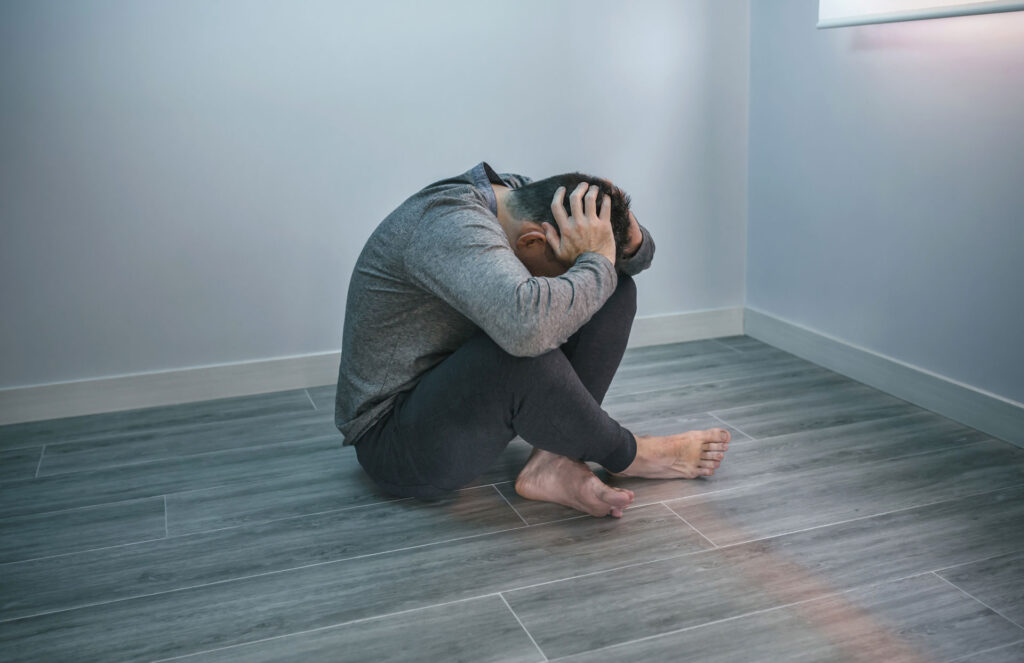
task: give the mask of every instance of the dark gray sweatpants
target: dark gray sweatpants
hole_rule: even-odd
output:
[[[600,405],[623,356],[636,308],[636,286],[630,277],[620,274],[617,289],[601,309],[560,348],[536,357],[516,357],[507,353],[481,332],[425,375],[413,389],[399,396],[393,410],[360,436],[355,445],[360,464],[382,489],[396,496],[435,499],[472,481],[489,467],[505,447],[517,435],[535,447],[575,459],[597,462],[612,472],[622,471],[633,461],[636,452],[634,436],[612,419]]]

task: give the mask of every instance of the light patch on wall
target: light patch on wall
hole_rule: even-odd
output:
[[[889,23],[869,26],[863,29],[849,31],[842,43],[856,51],[900,50],[927,53],[933,58],[939,58],[951,64],[958,62],[966,66],[978,58],[1001,52],[1011,58],[1008,62],[1019,62],[1019,58],[1012,57],[1010,53],[1019,52],[1020,44],[1024,43],[1024,11],[1007,14],[995,14],[966,16],[951,20]]]
[[[927,19],[1024,10],[1024,2],[1009,0],[819,0],[819,13],[818,28],[826,28]]]

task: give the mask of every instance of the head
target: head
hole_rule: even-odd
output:
[[[567,216],[571,215],[569,195],[582,181],[600,188],[599,201],[607,194],[611,200],[611,225],[618,255],[620,259],[628,240],[630,225],[629,209],[630,200],[627,194],[607,180],[590,175],[574,172],[538,180],[509,192],[506,202],[509,211],[520,223],[519,236],[513,248],[520,259],[535,276],[551,276],[563,273],[570,266],[559,263],[548,245],[541,223],[547,222],[559,230],[551,211],[551,203],[557,189],[564,186],[566,192],[563,201]]]

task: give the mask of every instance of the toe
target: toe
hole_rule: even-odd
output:
[[[603,483],[598,488],[598,499],[613,508],[624,508],[633,502],[634,498],[634,494],[630,491],[609,486]]]

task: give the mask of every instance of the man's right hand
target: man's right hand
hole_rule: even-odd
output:
[[[566,215],[564,204],[565,187],[558,187],[551,204],[551,211],[558,225],[560,233],[548,222],[542,223],[547,241],[559,261],[567,267],[571,266],[582,252],[594,252],[604,255],[615,265],[616,249],[610,220],[611,214],[611,197],[606,194],[603,198],[599,213],[597,206],[597,198],[600,191],[597,185],[592,186],[582,181],[569,196],[571,215]]]

